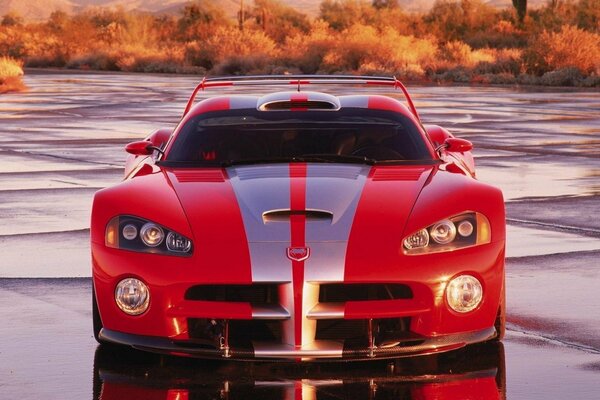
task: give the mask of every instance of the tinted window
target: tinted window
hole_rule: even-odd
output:
[[[365,157],[378,161],[426,160],[432,158],[414,122],[404,116],[388,111],[360,109],[344,109],[339,111],[277,111],[231,110],[207,113],[197,116],[186,123],[178,134],[166,160],[181,162],[218,163],[249,160],[282,159],[320,154],[358,156]]]

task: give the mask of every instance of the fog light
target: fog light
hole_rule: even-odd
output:
[[[118,283],[115,290],[115,300],[119,308],[124,312],[130,315],[139,315],[146,311],[149,305],[150,296],[148,288],[142,281],[134,278],[127,278]]]
[[[450,308],[455,311],[461,313],[465,313],[474,310],[480,303],[483,297],[483,291],[481,283],[475,277],[468,275],[460,275],[449,282],[446,289],[446,299]]]

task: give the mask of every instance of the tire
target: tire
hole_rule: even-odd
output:
[[[503,282],[502,294],[501,295],[500,303],[494,325],[497,334],[493,341],[500,341],[504,339],[506,328],[506,301],[505,282]]]
[[[102,321],[99,313],[95,293],[94,287],[92,287],[92,312],[93,332],[95,340],[99,343],[103,343],[99,336],[100,332],[103,327]]]

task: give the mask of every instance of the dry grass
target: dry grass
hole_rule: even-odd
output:
[[[22,63],[8,57],[0,57],[0,93],[23,91],[26,88],[22,80],[23,72]]]

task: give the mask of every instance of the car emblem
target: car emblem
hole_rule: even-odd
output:
[[[288,247],[287,250],[287,256],[290,260],[294,261],[298,261],[298,262],[306,260],[310,255],[310,248],[306,247]]]

